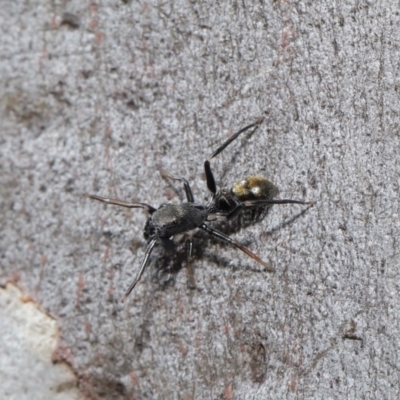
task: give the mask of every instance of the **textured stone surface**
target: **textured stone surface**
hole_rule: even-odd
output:
[[[158,1],[36,2],[4,2],[1,15],[0,68],[1,83],[0,168],[1,283],[20,277],[19,283],[61,322],[62,343],[80,377],[80,389],[93,398],[134,399],[399,398],[399,251],[399,108],[400,16],[395,2],[239,1]],[[306,214],[300,206],[276,206],[263,222],[233,235],[274,266],[277,273],[268,275],[241,253],[199,234],[193,266],[197,290],[189,290],[187,268],[176,271],[170,284],[157,268],[170,265],[161,248],[125,305],[120,302],[144,255],[143,227],[147,217],[139,210],[127,210],[95,203],[82,196],[85,192],[160,205],[163,201],[179,202],[182,190],[160,178],[160,170],[189,179],[198,202],[207,198],[202,162],[228,135],[263,115],[267,118],[256,134],[235,144],[212,164],[220,185],[227,186],[249,174],[263,174],[280,188],[281,196],[318,201]]]
[[[58,333],[56,321],[44,313],[31,301],[25,299],[22,293],[14,285],[8,284],[5,289],[0,289],[0,350],[1,354],[0,365],[1,397],[8,400],[71,400],[78,399],[78,393],[76,387],[78,381],[68,366],[64,364],[53,364],[52,359],[53,352],[56,350]]]

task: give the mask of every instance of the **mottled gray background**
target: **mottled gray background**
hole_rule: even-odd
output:
[[[153,1],[51,1],[2,1],[0,52],[1,121],[0,130],[1,282],[14,281],[59,321],[61,339],[58,357],[67,359],[80,379],[80,391],[90,399],[398,399],[400,395],[399,250],[399,122],[400,6],[394,1]],[[197,290],[189,290],[186,263],[170,278],[158,269],[170,266],[161,249],[156,252],[142,280],[125,304],[119,302],[144,256],[143,227],[147,216],[141,211],[101,205],[82,196],[85,192],[160,205],[164,201],[180,202],[181,187],[161,179],[160,170],[189,179],[198,202],[208,198],[202,163],[226,137],[263,115],[266,119],[254,135],[233,145],[212,164],[221,186],[256,172],[270,178],[280,188],[281,197],[314,200],[316,205],[305,212],[302,206],[276,206],[262,223],[232,235],[275,267],[276,274],[269,274],[240,252],[199,234],[193,266]]]

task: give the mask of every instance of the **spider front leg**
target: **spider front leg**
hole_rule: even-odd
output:
[[[128,208],[142,208],[144,209],[151,214],[155,212],[156,208],[152,207],[152,206],[145,203],[135,202],[128,202],[117,199],[106,198],[95,195],[87,194],[85,196],[91,199],[92,199],[108,204],[120,206]]]

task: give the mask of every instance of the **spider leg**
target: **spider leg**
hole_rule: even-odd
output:
[[[186,241],[187,262],[188,278],[188,286],[191,290],[196,288],[193,266],[192,261],[193,243],[194,242],[190,239]]]
[[[150,256],[153,249],[157,242],[157,238],[152,238],[154,239],[151,239],[147,246],[145,251],[145,255],[138,273],[136,277],[126,292],[122,299],[123,303],[136,285],[140,280],[145,268],[147,265]]]
[[[274,272],[274,269],[268,264],[262,260],[247,248],[235,240],[226,235],[221,232],[211,228],[207,225],[203,224],[199,227],[208,233],[227,243],[228,243],[236,247],[242,251],[250,257],[265,267],[268,272]]]
[[[228,212],[218,212],[211,214],[209,214],[213,217],[215,216],[218,221],[227,221],[234,218],[235,217],[245,208],[244,204],[240,202],[236,202],[236,204],[232,210]],[[208,219],[211,220],[212,222],[212,219]]]
[[[314,205],[314,202],[305,202],[296,200],[286,199],[275,199],[273,200],[251,200],[242,202],[243,208],[254,208],[265,205],[269,205],[278,204],[278,205],[285,204],[293,204],[310,205]]]
[[[217,190],[214,176],[211,169],[210,161],[219,154],[231,143],[242,133],[254,127],[258,127],[263,121],[264,119],[263,117],[258,119],[255,123],[249,125],[243,128],[234,134],[212,153],[212,155],[205,161],[204,166],[208,190],[215,196]]]
[[[108,204],[116,205],[128,208],[142,208],[149,212],[151,214],[155,212],[157,210],[153,207],[145,203],[135,202],[128,202],[117,199],[113,199],[101,197],[96,195],[86,194],[85,196],[91,199],[92,199]]]
[[[309,205],[311,208],[316,202],[306,202],[288,199],[276,200],[251,200],[242,202],[238,202],[232,210],[228,212],[218,212],[214,214],[217,218],[217,220],[222,221],[227,221],[234,218],[244,210],[255,209],[265,206],[277,204],[277,205],[288,204],[292,204]]]
[[[219,154],[231,143],[242,133],[254,127],[256,127],[262,123],[264,119],[265,118],[261,117],[255,122],[243,128],[234,134],[228,139],[215,151],[212,154],[208,159],[208,161],[215,157]]]
[[[172,176],[165,173],[164,174],[165,177],[173,180],[182,181],[184,186],[185,194],[186,192],[187,201],[191,203],[194,203],[194,197],[189,183],[185,178]]]

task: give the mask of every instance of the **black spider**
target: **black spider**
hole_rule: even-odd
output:
[[[209,161],[220,153],[242,133],[252,128],[256,128],[262,123],[263,117],[255,122],[245,127],[233,135],[220,146],[204,163],[207,186],[211,193],[211,198],[207,204],[200,204],[195,202],[189,183],[186,179],[166,175],[171,179],[183,182],[184,189],[186,194],[187,202],[176,205],[168,203],[164,203],[157,209],[147,204],[139,202],[127,202],[116,199],[110,199],[88,194],[87,197],[109,204],[130,208],[143,208],[150,214],[144,229],[144,236],[148,243],[145,251],[145,255],[138,273],[136,277],[124,295],[124,301],[139,281],[147,265],[151,253],[157,243],[161,243],[164,247],[170,247],[172,243],[172,237],[199,228],[219,239],[236,247],[270,271],[274,271],[270,266],[247,248],[235,240],[221,232],[210,227],[206,222],[230,220],[246,210],[262,210],[273,204],[311,204],[313,203],[287,199],[281,200],[275,200],[278,190],[271,182],[264,178],[257,176],[251,176],[234,184],[230,190],[224,189],[217,190],[215,181]],[[192,251],[192,243],[189,238],[189,258]]]

